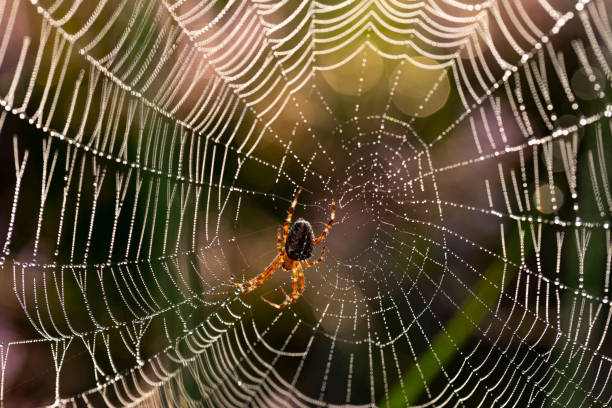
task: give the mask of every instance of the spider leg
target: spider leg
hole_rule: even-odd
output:
[[[278,265],[282,260],[282,258],[279,254],[272,262],[261,274],[250,280],[242,283],[230,282],[233,285],[238,287],[243,288],[242,293],[244,294],[248,293],[252,291],[263,284],[273,273]]]
[[[297,204],[298,198],[302,190],[303,189],[299,188],[295,196],[290,208],[284,225],[282,242],[285,243],[286,241],[289,228],[294,210]]]
[[[326,236],[329,230],[333,224],[334,223],[335,215],[335,200],[333,200],[332,203],[332,211],[331,215],[330,220],[321,236],[315,239],[314,243],[315,245],[321,242]]]
[[[317,260],[311,263],[310,263],[305,260],[302,261],[305,267],[311,267],[319,263],[323,260],[325,252],[326,247],[323,247],[320,258]]]
[[[278,309],[283,309],[289,302],[293,302],[297,299],[296,295],[298,288],[298,275],[296,269],[301,271],[301,267],[298,262],[295,267],[291,269],[293,280],[293,286],[292,295],[288,296],[284,289],[281,286],[281,290],[285,296],[285,300],[280,304],[276,304],[269,301],[262,296],[261,299],[269,305]]]
[[[284,249],[282,245],[281,236],[281,228],[279,225],[278,229],[277,238],[277,247],[280,254],[281,257],[284,253]]]
[[[280,304],[276,304],[268,300],[262,296],[261,295],[260,299],[269,305],[279,310],[284,308],[289,302],[288,298],[287,300],[286,298],[285,301]]]
[[[293,283],[291,299],[293,301],[295,301],[296,297],[295,298],[298,288],[298,273],[296,273],[296,269],[298,271],[302,270],[299,262],[296,262],[294,267],[292,269],[292,277]]]
[[[277,246],[279,250],[279,254],[269,266],[264,271],[264,272],[249,281],[243,283],[229,282],[234,286],[246,288],[242,293],[248,293],[256,288],[262,284],[266,280],[270,277],[278,265],[282,260],[283,250],[281,242],[281,230],[280,225],[278,229],[277,240]]]

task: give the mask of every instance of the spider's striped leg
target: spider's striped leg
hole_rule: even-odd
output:
[[[244,288],[242,292],[244,294],[251,292],[265,282],[273,273],[276,269],[278,265],[282,260],[282,256],[278,255],[273,261],[261,274],[254,278],[246,282],[238,283],[230,281],[232,285],[242,288]]]
[[[255,289],[268,279],[272,274],[278,265],[282,262],[284,249],[282,248],[281,237],[281,229],[279,225],[277,236],[277,245],[279,252],[279,254],[267,268],[264,272],[249,281],[242,283],[238,283],[230,281],[231,284],[238,287],[247,288],[243,290],[243,293],[248,293]]]
[[[268,304],[269,305],[279,310],[284,308],[289,302],[289,298],[287,298],[280,304],[276,304],[268,300],[262,296],[261,295],[261,300]]]
[[[305,287],[303,269],[300,263],[297,263],[296,268],[295,266],[294,271],[297,271],[297,277],[294,272],[294,277],[293,284],[294,282],[293,291],[291,297],[288,297],[282,288],[281,289],[293,304],[296,302],[303,292]],[[298,284],[298,279],[295,278],[299,278],[299,287]]]
[[[323,260],[325,252],[326,247],[323,247],[320,258],[317,260],[311,263],[305,260],[302,261],[305,267],[311,267],[319,263]]]
[[[331,215],[330,220],[321,236],[315,239],[314,243],[315,245],[321,242],[326,236],[329,230],[333,224],[334,223],[335,215],[335,200],[333,200],[332,203],[332,211]]]
[[[276,304],[269,301],[262,296],[261,299],[268,304],[273,307],[280,309],[284,308],[289,302],[294,302],[296,298],[295,296],[297,292],[298,288],[298,275],[296,270],[299,269],[301,272],[301,267],[299,263],[296,263],[296,266],[291,270],[292,274],[293,282],[293,287],[292,296],[288,296],[284,289],[281,286],[281,290],[285,296],[285,300],[280,304]]]
[[[297,262],[293,265],[295,265],[292,269],[292,275],[293,281],[292,294],[289,298],[293,301],[295,301],[296,297],[295,298],[298,288],[298,273],[300,273],[301,273],[301,266],[299,262]],[[297,274],[296,271],[298,272]]]
[[[290,208],[284,225],[282,242],[285,243],[286,241],[289,228],[294,210],[297,204],[298,198],[302,190],[300,186],[297,192],[292,203]]]
[[[280,255],[281,257],[284,253],[284,250],[281,239],[281,228],[279,225],[278,229],[277,238],[277,247]]]

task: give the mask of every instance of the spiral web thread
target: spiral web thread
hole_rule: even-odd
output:
[[[1,139],[8,170],[2,202],[4,310],[10,304],[24,326],[2,340],[0,399],[8,405],[20,391],[10,371],[28,355],[35,355],[40,373],[36,395],[38,404],[77,406],[336,406],[608,406],[612,397],[609,285],[612,248],[609,225],[612,206],[609,178],[611,153],[612,10],[608,1],[503,0],[476,2],[444,0],[301,1],[36,1],[0,1]],[[336,223],[323,245],[329,245],[325,261],[306,271],[306,292],[295,304],[278,312],[261,303],[259,294],[275,300],[290,279],[282,271],[252,295],[242,296],[227,281],[253,278],[275,257],[275,232],[299,186],[305,187],[296,212],[312,221],[317,234],[328,221],[332,198],[338,203]],[[411,113],[396,108],[403,71],[416,68],[440,74]],[[354,93],[340,97],[325,80],[351,63],[356,67]],[[444,115],[427,117],[422,113],[446,81],[452,88]],[[389,77],[368,88],[367,81],[378,60]],[[279,216],[257,220],[263,206]],[[21,371],[17,382],[33,378]]]

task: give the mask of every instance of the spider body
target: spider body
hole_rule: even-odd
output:
[[[313,230],[311,224],[307,221],[301,218],[299,218],[289,229],[285,243],[285,251],[289,259],[297,261],[305,260],[311,256],[314,248],[314,241],[315,239]]]
[[[321,236],[315,239],[313,229],[309,222],[301,218],[291,225],[292,216],[299,196],[301,192],[301,187],[296,194],[289,210],[287,218],[283,227],[283,233],[281,238],[281,228],[278,229],[277,242],[278,254],[269,266],[258,276],[244,283],[229,282],[233,285],[242,288],[242,294],[249,293],[264,283],[274,272],[279,266],[284,270],[292,273],[293,288],[291,297],[280,287],[285,296],[285,300],[280,304],[273,303],[262,297],[260,298],[270,305],[278,309],[282,309],[289,303],[295,302],[304,290],[304,281],[303,268],[311,267],[321,262],[325,252],[325,246],[319,259],[311,263],[306,261],[312,254],[314,246],[324,239],[334,222],[335,212],[335,201],[332,201],[332,211],[330,220]]]

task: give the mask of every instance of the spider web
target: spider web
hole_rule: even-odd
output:
[[[612,206],[609,178],[611,154],[612,11],[607,0],[371,1],[159,1],[0,1],[0,120],[3,169],[0,232],[3,236],[0,336],[0,399],[5,405],[130,406],[608,406],[612,397],[609,285],[612,248],[609,225]],[[278,301],[291,278],[281,271],[250,295],[240,295],[227,281],[251,279],[274,260],[276,232],[299,186],[304,188],[295,215],[311,221],[318,235],[329,219],[332,199],[337,202],[336,223],[314,255],[326,245],[326,260],[306,271],[306,290],[297,302],[279,312],[262,303],[259,296]]]

